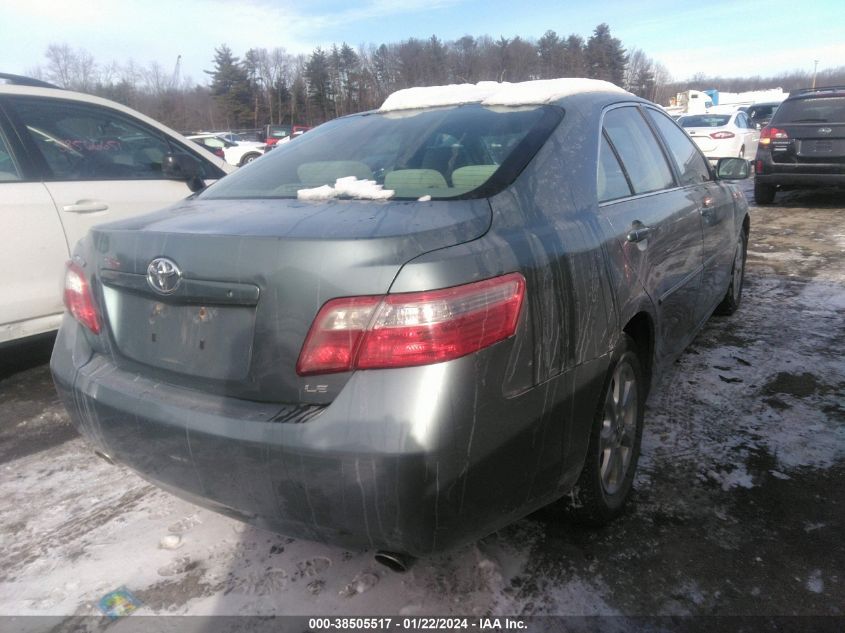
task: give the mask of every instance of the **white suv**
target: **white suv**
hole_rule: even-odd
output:
[[[0,73],[0,78],[12,82],[0,85],[0,212],[2,231],[0,238],[0,269],[4,270],[0,287],[4,298],[0,304],[0,343],[57,329],[63,312],[61,282],[72,247],[93,225],[159,209],[176,202],[235,168],[148,117],[112,101],[56,88],[35,80]]]
[[[234,166],[243,166],[265,154],[266,144],[258,142],[246,141],[233,142],[220,135],[212,133],[204,133],[185,137],[204,147],[218,156],[222,153],[225,161]]]

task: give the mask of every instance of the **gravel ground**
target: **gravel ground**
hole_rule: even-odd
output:
[[[841,192],[791,193],[773,207],[753,208],[744,304],[733,318],[712,318],[674,367],[648,404],[641,465],[627,516],[602,530],[585,530],[566,522],[554,508],[547,508],[469,546],[418,562],[407,574],[397,574],[372,562],[372,553],[348,551],[264,532],[196,507],[156,489],[126,469],[97,460],[71,427],[52,389],[46,362],[49,340],[2,351],[0,389],[0,615],[97,615],[96,601],[107,592],[127,586],[142,603],[139,614],[374,614],[763,615],[845,615],[845,486],[845,196]]]

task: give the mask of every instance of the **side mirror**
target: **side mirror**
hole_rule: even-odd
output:
[[[200,164],[193,158],[184,154],[167,154],[163,157],[162,166],[162,174],[169,179],[184,181],[192,192],[197,192],[205,188],[205,184],[202,178]]]
[[[748,178],[750,174],[749,161],[742,158],[722,158],[718,160],[716,168],[717,179],[724,180],[738,180]]]

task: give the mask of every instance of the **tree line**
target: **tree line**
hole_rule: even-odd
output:
[[[775,78],[715,78],[698,75],[685,82],[674,82],[664,66],[636,47],[626,49],[605,24],[599,24],[587,39],[577,34],[561,36],[551,29],[539,38],[468,36],[446,42],[433,35],[427,39],[408,38],[399,42],[353,47],[346,43],[315,49],[308,55],[290,55],[282,48],[252,48],[240,58],[225,44],[215,48],[206,86],[181,75],[179,58],[171,70],[153,62],[144,67],[133,62],[100,64],[85,49],[74,49],[65,44],[51,44],[45,54],[46,62],[30,71],[31,75],[65,87],[102,96],[123,103],[180,130],[257,128],[267,123],[315,125],[335,117],[379,107],[389,93],[405,87],[476,82],[486,80],[513,82],[562,77],[587,77],[608,80],[640,96],[664,104],[679,90],[713,88],[725,91],[740,91],[781,86],[786,90],[811,84],[806,73],[793,73]],[[845,83],[845,67],[819,73],[818,84]]]

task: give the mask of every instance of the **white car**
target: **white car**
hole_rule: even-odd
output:
[[[226,162],[234,166],[242,166],[249,163],[263,155],[266,149],[266,143],[244,141],[232,142],[220,135],[209,133],[190,135],[188,139],[200,145],[219,156],[221,151]]]
[[[714,162],[720,158],[729,157],[751,158],[755,156],[760,136],[760,131],[749,120],[745,112],[741,111],[727,114],[713,113],[680,116],[678,123],[686,130],[708,159]]]
[[[0,344],[57,329],[63,314],[61,279],[74,244],[94,225],[156,210],[183,199],[194,191],[234,170],[231,166],[161,124],[129,108],[101,98],[59,89],[39,81],[0,73],[0,78],[13,83],[0,84],[0,215],[3,224],[0,239],[0,268],[5,272],[0,283]]]

